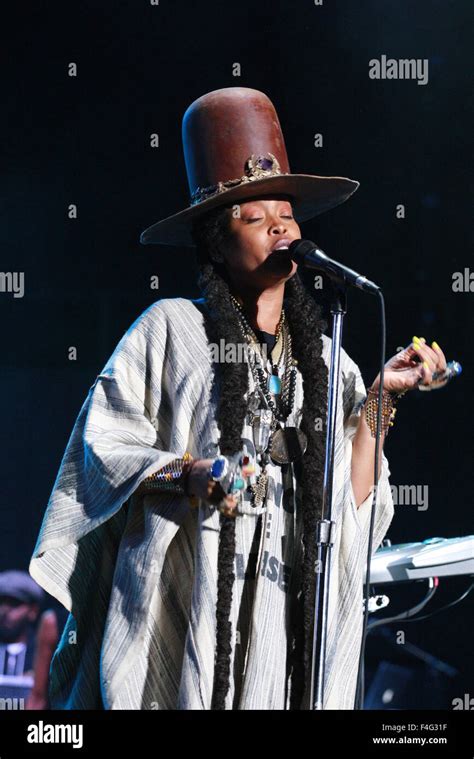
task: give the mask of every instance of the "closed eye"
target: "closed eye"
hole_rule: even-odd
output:
[[[262,219],[264,217],[258,217],[254,218],[248,219],[246,220],[248,223],[252,223],[254,222]],[[286,218],[291,219],[295,218],[291,215],[281,215],[281,218]]]

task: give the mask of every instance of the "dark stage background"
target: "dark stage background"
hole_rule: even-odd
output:
[[[472,96],[469,91],[471,3],[458,0],[390,0],[302,2],[160,2],[159,6],[128,0],[118,3],[84,0],[80,3],[23,3],[2,13],[1,225],[1,270],[26,273],[24,298],[1,291],[1,445],[2,449],[0,569],[27,567],[66,443],[87,391],[126,329],[144,309],[160,297],[197,297],[192,251],[138,244],[140,230],[189,204],[181,141],[181,117],[191,101],[210,90],[234,85],[263,89],[276,104],[293,172],[348,176],[360,180],[360,188],[348,203],[302,226],[302,236],[315,240],[328,253],[382,285],[387,307],[387,358],[417,335],[439,342],[448,357],[462,363],[463,375],[439,393],[410,393],[402,402],[385,447],[393,485],[429,485],[429,507],[399,506],[388,534],[393,543],[472,533],[472,292],[452,292],[452,274],[472,265],[469,213],[472,205],[470,155]],[[405,630],[407,640],[467,674],[472,668],[472,599],[429,621],[392,628]],[[379,369],[379,313],[376,299],[351,290],[343,343],[369,385]],[[429,59],[429,82],[369,79],[368,60],[381,57]],[[450,601],[467,587],[468,577],[445,580],[434,606]],[[393,610],[423,596],[423,586],[393,589]],[[323,133],[324,147],[313,147],[314,133]],[[150,134],[159,133],[160,148],[150,148]],[[68,219],[68,205],[77,204],[78,219]],[[77,78],[66,74],[71,61],[78,65]],[[159,291],[149,288],[152,275],[159,276]],[[77,361],[68,360],[69,347],[77,347]],[[397,205],[405,205],[405,218],[396,218]],[[241,77],[232,76],[235,62],[241,64]]]

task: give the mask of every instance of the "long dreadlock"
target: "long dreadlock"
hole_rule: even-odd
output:
[[[291,678],[290,709],[301,709],[310,677],[315,592],[316,526],[321,514],[325,450],[328,370],[322,356],[322,334],[328,325],[321,317],[321,308],[309,294],[297,272],[285,285],[284,306],[292,340],[293,352],[303,379],[304,398],[301,428],[309,439],[301,468],[303,535],[303,560],[301,586],[295,595],[290,614],[292,633],[292,643],[290,652]],[[222,337],[227,343],[238,344],[241,340],[238,317],[231,303],[229,281],[220,254],[229,234],[229,217],[226,207],[219,207],[200,219],[193,228],[199,270],[198,285],[205,300],[207,313],[206,328],[209,341],[215,343]],[[230,619],[234,573],[235,537],[235,519],[221,514],[218,565],[215,668],[211,709],[222,710],[229,687],[232,633]],[[248,368],[246,362],[223,362],[217,365],[219,374],[214,380],[220,382],[217,421],[220,432],[220,448],[223,455],[232,455],[242,449],[241,434],[247,410],[244,395],[248,388]]]

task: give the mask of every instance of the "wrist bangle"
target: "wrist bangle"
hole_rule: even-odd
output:
[[[381,430],[382,434],[387,435],[390,427],[393,426],[397,408],[394,406],[406,391],[399,393],[391,393],[386,390],[382,390],[382,407]],[[371,432],[371,436],[375,438],[377,433],[378,390],[369,389],[367,392],[368,397],[365,406],[365,417],[368,425]]]
[[[189,496],[187,489],[187,484],[188,476],[193,464],[194,459],[189,452],[185,452],[182,458],[177,458],[155,472],[143,480],[141,484],[146,490],[153,491],[166,491]]]

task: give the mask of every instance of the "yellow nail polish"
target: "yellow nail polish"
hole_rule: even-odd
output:
[[[416,343],[414,342],[419,342],[419,338],[417,336],[413,336],[412,341],[412,342]]]
[[[427,361],[423,361],[423,366],[428,369],[430,368],[428,363]]]
[[[424,337],[420,337],[419,339],[422,343],[426,343],[426,341]]]
[[[414,343],[413,346],[414,350],[418,351],[421,350],[421,345],[418,343]]]
[[[441,350],[440,347],[437,342],[433,341],[431,345],[435,350]]]

